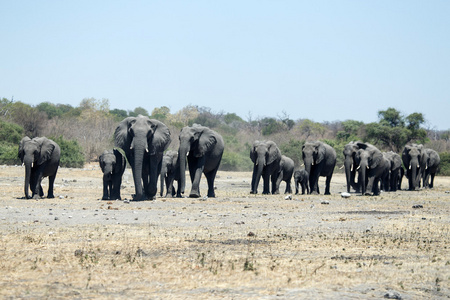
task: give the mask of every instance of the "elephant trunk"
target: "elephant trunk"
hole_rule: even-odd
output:
[[[350,192],[350,188],[352,184],[354,181],[353,171],[352,168],[353,164],[353,160],[351,156],[347,156],[345,159],[344,163],[346,178],[347,186],[347,190],[348,194]]]
[[[185,145],[180,145],[179,151],[179,155],[178,159],[179,163],[179,172],[180,170],[179,183],[180,187],[179,189],[181,194],[184,194],[185,189],[186,177],[186,159],[188,152],[189,146]]]
[[[359,173],[359,180],[362,193],[362,195],[365,195],[370,193],[372,188],[371,186],[368,186],[367,173],[369,171],[368,162],[362,161],[361,162],[358,167]]]
[[[25,170],[25,184],[24,188],[25,198],[28,199],[30,198],[29,194],[30,186],[31,175],[32,171],[31,172],[32,166],[32,161],[28,160],[24,160]],[[33,185],[30,189],[34,189]]]
[[[265,160],[263,156],[258,156],[258,157],[255,163],[254,167],[252,180],[251,193],[255,193],[256,195],[259,184],[261,176],[262,176],[263,170],[265,166]]]
[[[410,190],[414,190],[419,187],[420,175],[419,165],[420,164],[411,162],[409,166],[410,172],[411,175],[409,179],[410,183]]]
[[[164,191],[164,183],[166,175],[167,171],[166,173],[167,168],[164,165],[161,170],[160,179],[160,195],[162,198]]]
[[[147,148],[146,139],[141,139],[135,138],[134,141],[133,146],[131,150],[133,153],[133,159],[132,166],[133,175],[135,186],[135,193],[134,200],[140,200],[144,199],[143,186],[142,182],[144,157],[147,153],[148,149]],[[146,142],[136,143],[136,141],[144,140]]]

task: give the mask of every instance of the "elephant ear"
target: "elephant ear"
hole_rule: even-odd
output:
[[[366,150],[369,146],[368,144],[360,142],[358,142],[356,143],[359,149],[361,149]]]
[[[270,164],[277,160],[277,159],[281,159],[281,153],[275,142],[269,141],[267,142],[268,148],[268,157],[266,163],[266,164]]]
[[[31,140],[28,136],[25,136],[20,142],[19,146],[18,155],[18,156],[23,163],[24,155],[25,155],[24,148],[25,143]]]
[[[120,148],[124,150],[126,154],[129,150],[131,145],[132,139],[132,138],[129,134],[129,129],[132,124],[136,119],[135,117],[128,117],[119,123],[114,133],[114,136],[115,146]]]
[[[217,143],[217,139],[215,133],[215,132],[210,129],[205,127],[202,132],[199,138],[198,147],[198,153],[196,153],[196,157],[200,157],[204,156],[206,152],[207,152]]]
[[[121,151],[120,151],[117,149],[113,149],[113,153],[116,158],[116,162],[114,168],[115,173],[119,173],[124,165],[125,165],[125,159],[124,155],[122,155]]]
[[[40,165],[47,161],[51,158],[54,148],[55,150],[55,146],[54,142],[44,137],[40,137],[42,138],[36,138],[32,140],[34,140],[39,144],[40,148],[40,155],[38,161],[37,159],[37,164]]]
[[[256,140],[253,144],[253,145],[250,151],[250,157],[253,163],[256,163],[257,156],[256,149],[257,147],[260,143],[260,141]]]
[[[315,146],[316,146],[317,152],[316,164],[320,164],[323,160],[325,157],[326,153],[326,149],[324,145],[322,143],[318,142],[317,142]]]
[[[103,154],[99,156],[99,165],[103,172],[104,166],[105,165],[103,160],[104,158],[104,154]]]
[[[372,169],[377,167],[381,162],[383,158],[383,154],[378,149],[374,149],[372,150],[371,161],[369,167]]]
[[[159,121],[154,119],[150,119],[150,121],[153,132],[148,142],[149,148],[149,154],[154,155],[158,153],[161,153],[165,151],[169,145],[171,141],[170,132],[169,128],[163,123]]]

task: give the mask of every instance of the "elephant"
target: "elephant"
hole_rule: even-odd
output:
[[[403,171],[402,164],[402,160],[399,154],[396,153],[392,151],[391,151],[383,153],[386,159],[388,159],[390,164],[389,171],[388,183],[384,188],[385,191],[397,191],[397,189],[401,189],[402,171]]]
[[[157,120],[148,118],[147,116],[138,115],[137,117],[128,117],[119,123],[114,134],[115,146],[123,150],[132,169],[135,188],[135,194],[132,200],[154,200],[157,192],[157,181],[160,173],[163,154],[171,142],[170,131],[168,127],[163,123]]]
[[[307,194],[310,194],[309,183],[309,176],[308,172],[304,169],[300,169],[302,170],[296,170],[294,173],[294,181],[296,188],[296,194],[300,193],[299,192],[299,184],[301,185],[302,193],[303,194],[305,194],[305,190]]]
[[[59,145],[52,140],[45,137],[36,137],[32,139],[28,137],[24,137],[19,144],[18,156],[25,166],[25,185],[24,190],[26,199],[29,199],[29,189],[31,189],[33,199],[38,199],[44,195],[41,182],[44,177],[49,177],[49,184],[47,198],[54,198],[54,183],[59,165],[61,152]]]
[[[359,150],[356,155],[356,160],[358,164],[359,178],[361,185],[362,195],[371,195],[371,191],[375,195],[380,195],[380,183],[381,181],[383,186],[387,186],[390,167],[390,162],[377,147],[368,143],[358,143]]]
[[[413,144],[409,145],[406,145],[402,153],[402,160],[404,165],[406,169],[406,176],[408,179],[409,186],[409,190],[414,190],[419,189],[421,176],[426,163],[423,157],[423,153],[424,147],[420,144]]]
[[[331,146],[319,141],[313,142],[307,142],[303,145],[302,150],[302,157],[304,162],[305,168],[309,175],[310,190],[311,194],[320,194],[319,190],[318,181],[320,176],[325,176],[326,180],[325,195],[330,195],[330,184],[336,162],[336,152]]]
[[[105,150],[99,157],[99,164],[103,173],[103,193],[102,200],[121,200],[120,189],[122,181],[122,177],[124,172],[126,168],[126,159],[118,149],[113,149],[111,150]]]
[[[282,155],[280,162],[279,172],[277,176],[277,182],[276,180],[275,190],[272,194],[279,194],[279,188],[281,181],[285,181],[286,183],[285,194],[288,193],[292,193],[291,185],[291,181],[294,171],[294,161],[290,158],[286,156]]]
[[[181,187],[181,194],[184,194],[186,178],[185,172],[186,166],[186,157],[188,166],[192,185],[189,197],[196,198],[200,198],[200,181],[203,172],[207,180],[208,188],[207,197],[215,197],[214,181],[221,161],[224,150],[224,141],[220,134],[209,128],[195,123],[193,126],[187,126],[182,129],[179,136],[180,143],[178,152],[179,154],[180,178],[179,182]]]
[[[440,157],[438,153],[434,150],[433,149],[425,148],[423,152],[423,160],[425,163],[425,167],[423,170],[423,188],[433,188],[434,184],[434,178],[439,166],[440,162]]]
[[[274,193],[278,190],[276,186],[280,169],[280,164],[282,157],[281,152],[274,141],[255,141],[250,152],[250,157],[254,165],[251,186],[250,194],[257,194],[257,191],[261,177],[263,177],[263,194],[270,194],[270,182],[272,182],[272,193]]]
[[[180,169],[179,165],[178,152],[173,150],[168,150],[164,155],[162,161],[162,166],[160,176],[160,196],[162,197],[164,194],[164,184],[165,182],[167,191],[165,197],[172,196],[181,197],[181,191],[179,182],[180,178]],[[178,182],[178,188],[176,192],[173,184],[174,180]]]
[[[350,193],[351,188],[355,189],[355,190],[358,194],[360,191],[360,187],[359,182],[356,182],[355,180],[357,172],[356,170],[357,166],[355,159],[356,154],[359,149],[357,143],[359,142],[353,142],[353,141],[344,146],[343,155],[344,153],[344,163],[345,171],[347,186],[347,192]]]

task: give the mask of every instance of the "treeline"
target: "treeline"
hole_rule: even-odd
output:
[[[348,142],[358,140],[376,145],[380,150],[400,153],[405,145],[412,142],[423,144],[441,154],[441,175],[450,175],[450,130],[439,132],[424,129],[425,117],[418,112],[405,116],[392,107],[378,112],[379,121],[371,123],[349,120],[319,123],[308,119],[292,120],[286,112],[281,116],[252,119],[251,115],[245,120],[233,113],[214,112],[209,108],[189,105],[176,112],[171,112],[167,106],[156,107],[150,112],[142,107],[137,107],[132,110],[110,109],[108,99],[99,100],[92,98],[83,99],[77,108],[66,104],[56,104],[45,102],[32,106],[22,102],[2,98],[0,102],[0,164],[20,164],[17,155],[18,144],[23,136],[45,136],[56,141],[62,148],[61,167],[81,167],[87,162],[96,161],[103,150],[114,147],[113,134],[118,122],[129,116],[145,115],[163,122],[171,129],[172,142],[168,149],[178,150],[178,136],[181,129],[195,123],[212,128],[223,136],[226,146],[221,165],[221,170],[250,171],[253,166],[248,154],[254,140],[272,140],[277,143],[283,154],[292,158],[298,167],[301,163],[301,148],[305,141],[321,140],[334,147],[337,153],[337,168],[343,165],[343,148]]]

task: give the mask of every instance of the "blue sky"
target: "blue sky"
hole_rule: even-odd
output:
[[[244,119],[287,115],[294,120],[306,118],[319,122],[353,119],[367,123],[377,121],[377,112],[392,106],[405,115],[415,112],[424,113],[428,129],[450,130],[450,1],[194,1],[91,1],[3,1],[0,5],[0,96],[34,105],[46,101],[78,106],[83,98],[109,99],[111,108],[130,110],[140,106],[151,112],[155,107],[168,106],[173,114],[187,105],[207,106],[215,112],[236,113]]]

